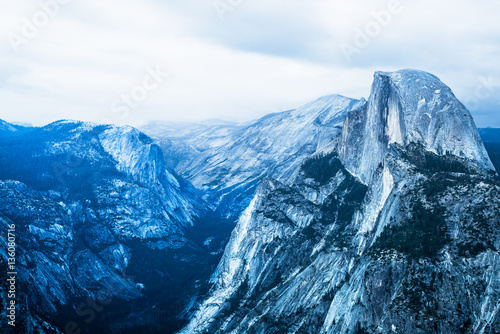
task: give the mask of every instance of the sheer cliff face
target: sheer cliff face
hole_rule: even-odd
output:
[[[421,143],[427,151],[442,155],[448,153],[467,159],[481,168],[494,170],[469,112],[456,98],[450,89],[436,77],[428,73],[412,70],[403,70],[398,72],[388,73],[376,72],[371,94],[367,104],[362,110],[351,112],[345,120],[339,151],[341,158],[349,170],[358,175],[364,182],[369,183],[376,166],[382,161],[393,143],[405,146],[411,143]]]
[[[500,185],[469,113],[446,86],[433,76],[419,71],[407,70],[393,73],[377,73],[369,101],[348,114],[341,134],[331,145],[308,159],[284,182],[268,179],[262,181],[251,203],[241,217],[212,280],[213,289],[182,333],[407,333],[493,333],[500,329],[500,271]]]

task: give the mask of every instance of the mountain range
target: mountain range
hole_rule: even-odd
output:
[[[139,129],[61,120],[43,127],[25,127],[0,121],[0,234],[2,268],[6,267],[6,230],[14,223],[18,232],[19,328],[20,332],[63,333],[75,328],[82,333],[343,333],[496,333],[500,331],[500,180],[496,171],[500,165],[500,132],[496,129],[477,129],[470,113],[445,84],[432,74],[415,70],[376,73],[369,98],[358,100],[338,95],[324,96],[297,109],[268,115],[255,121],[240,124],[218,121],[195,123],[150,122]]]

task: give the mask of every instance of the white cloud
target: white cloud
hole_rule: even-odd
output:
[[[500,23],[496,18],[500,4],[493,0],[481,0],[474,3],[465,0],[433,2],[426,0],[402,1],[403,11],[391,18],[390,22],[348,63],[342,54],[339,44],[352,42],[358,28],[362,29],[374,19],[373,12],[387,9],[388,1],[294,1],[244,0],[221,21],[210,1],[187,1],[181,2],[149,0],[140,2],[128,0],[74,1],[60,7],[59,13],[15,54],[7,36],[21,31],[24,17],[30,18],[41,10],[38,1],[6,2],[0,14],[0,52],[0,98],[3,103],[1,118],[11,121],[31,122],[38,125],[62,118],[71,118],[99,122],[104,119],[137,125],[152,119],[191,120],[210,118],[245,120],[260,117],[267,113],[294,107],[325,94],[338,93],[357,98],[368,95],[373,71],[413,67],[433,72],[454,89],[458,97],[464,100],[473,95],[482,77],[492,77],[500,80],[500,71],[497,61],[500,48]],[[148,66],[157,66],[170,72],[170,76],[122,121],[112,112],[111,105],[142,82]],[[493,109],[500,101],[499,94],[492,94],[474,110],[479,125],[500,125],[500,118]]]

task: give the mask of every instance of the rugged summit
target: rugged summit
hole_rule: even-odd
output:
[[[425,150],[440,155],[448,153],[467,159],[481,168],[495,170],[483,145],[470,113],[454,95],[450,88],[433,75],[425,72],[413,70],[403,70],[394,73],[376,72],[369,100],[362,110],[351,112],[345,120],[339,151],[341,158],[349,170],[358,175],[366,183],[370,182],[373,173],[377,165],[382,162],[392,143],[405,146],[411,143],[422,145]]]
[[[221,262],[211,280],[213,289],[182,333],[456,333],[496,333],[500,328],[500,273],[500,195],[500,183],[468,112],[447,87],[432,75],[414,69],[390,73],[376,73],[371,95],[367,103],[348,114],[341,133],[332,144],[304,161],[287,182],[265,179],[234,230]]]
[[[41,128],[23,128],[5,125],[0,134],[0,219],[3,273],[6,256],[6,232],[8,224],[16,224],[18,253],[19,290],[22,297],[18,298],[23,323],[18,326],[29,331],[32,327],[40,329],[46,321],[62,329],[71,321],[88,331],[111,331],[120,326],[143,326],[153,321],[138,314],[163,314],[163,326],[169,326],[168,309],[194,291],[195,281],[208,273],[219,258],[208,253],[212,250],[191,238],[192,230],[208,212],[207,205],[201,198],[197,190],[184,180],[166,171],[162,150],[146,135],[130,127],[99,126],[94,124],[70,121],[60,121]],[[110,298],[115,302],[108,305],[106,314],[115,314],[114,324],[108,324],[104,313],[87,325],[88,310],[77,307],[87,299],[98,300]],[[190,290],[182,297],[176,292],[180,289]],[[125,319],[130,316],[138,318],[133,321]],[[170,311],[174,323],[178,321]],[[177,314],[183,309],[178,305]],[[136,303],[142,307],[136,311]],[[154,319],[154,325],[162,324]]]

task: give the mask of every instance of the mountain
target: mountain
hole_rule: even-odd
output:
[[[6,134],[17,132],[19,132],[27,129],[27,128],[22,126],[9,123],[2,120],[0,120],[0,135],[5,133]]]
[[[383,159],[393,144],[406,146],[411,143],[424,145],[425,150],[439,155],[450,154],[465,158],[482,168],[494,169],[475,126],[471,115],[462,103],[456,99],[451,90],[436,77],[431,74],[407,70],[392,73],[376,72],[370,98],[365,106],[366,112],[355,112],[348,116],[339,147],[339,152],[347,167],[365,182],[370,182],[375,168]]]
[[[340,132],[342,123],[348,112],[359,108],[366,102],[347,98],[337,94],[320,98],[297,109],[268,115],[256,121],[243,124],[234,124],[215,121],[195,124],[177,124],[169,125],[152,123],[140,128],[159,143],[166,155],[174,157],[172,168],[176,173],[189,181],[196,187],[205,191],[207,200],[215,204],[228,217],[237,218],[249,203],[260,180],[266,177],[270,177],[280,180],[287,180],[304,159],[324,147]]]
[[[347,113],[340,132],[333,141],[300,163],[296,169],[280,180],[270,177],[262,179],[250,204],[240,217],[219,265],[211,279],[212,289],[181,333],[495,333],[500,332],[500,192],[500,181],[488,156],[469,112],[437,77],[421,71],[404,70],[392,73],[376,72],[370,98]]]
[[[140,127],[139,129],[155,140],[169,158],[167,162],[167,168],[181,175],[186,169],[190,168],[190,164],[199,159],[203,152],[208,150],[212,147],[216,147],[217,143],[225,140],[243,127],[237,123],[227,122],[223,120],[210,120],[199,122],[178,122],[154,121],[147,123]],[[199,164],[203,161],[197,161]]]
[[[478,130],[484,143],[485,147],[488,152],[490,158],[497,171],[500,172],[500,129],[496,128],[484,128]]]
[[[117,127],[70,121],[59,121],[41,128],[25,128],[1,122],[0,145],[0,214],[2,273],[6,273],[7,228],[12,224],[16,224],[18,278],[20,294],[18,301],[24,313],[31,317],[20,316],[22,323],[17,327],[43,332],[48,325],[64,330],[68,323],[74,323],[85,332],[124,332],[144,326],[175,329],[181,323],[177,317],[200,285],[198,281],[206,279],[220,258],[221,241],[216,239],[210,244],[201,242],[215,233],[209,219],[214,215],[200,193],[187,181],[167,171],[163,154],[159,146],[142,132],[130,127]],[[98,301],[112,299],[107,305],[104,312],[92,316],[88,309],[78,307],[88,300]],[[217,234],[222,238],[228,231]]]
[[[376,72],[369,100],[356,100],[337,95],[325,96],[302,107],[241,124],[214,120],[198,123],[150,123],[138,129],[63,120],[39,128],[0,121],[0,284],[3,317],[7,308],[7,229],[15,224],[18,321],[15,332],[52,333],[234,333],[500,333],[500,202],[500,180],[494,169],[497,135],[491,128],[478,132],[469,112],[436,76],[416,70]]]

